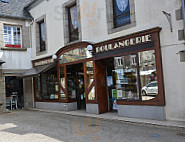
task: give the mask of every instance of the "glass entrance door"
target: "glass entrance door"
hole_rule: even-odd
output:
[[[69,100],[72,99],[77,99],[77,108],[80,109],[85,109],[86,107],[86,101],[85,101],[86,99],[84,85],[84,74],[83,63],[79,63],[79,64],[68,65],[66,66],[67,68],[67,80],[68,90],[68,94]]]
[[[116,100],[117,102],[116,86],[116,81],[114,69],[114,59],[112,58],[110,58],[105,61],[106,63],[106,76],[107,86],[107,90],[108,106],[108,110],[111,111],[116,111],[117,109]]]

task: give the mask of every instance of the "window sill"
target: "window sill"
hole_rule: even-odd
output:
[[[66,46],[70,45],[81,42],[81,40],[74,40],[76,41],[71,41],[66,44]]]
[[[132,100],[128,101],[129,100],[117,100],[117,104],[120,105],[138,105],[153,106],[165,106],[165,102],[162,100],[160,101],[156,98],[151,100],[145,101],[140,101],[134,100],[136,101]]]
[[[17,48],[4,47],[1,47],[0,49],[2,50],[15,51],[27,51],[27,49]]]
[[[38,56],[43,55],[47,53],[47,51],[41,51],[43,52],[38,51],[37,53],[36,51],[36,56]]]
[[[115,33],[126,30],[132,28],[136,26],[136,22],[134,21],[132,22],[122,26],[117,27],[113,27],[113,24],[110,28],[109,26],[108,33],[108,34],[112,34]]]

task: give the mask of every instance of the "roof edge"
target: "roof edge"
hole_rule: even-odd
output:
[[[24,7],[25,9],[29,11],[30,10],[45,0],[33,0],[33,1],[29,3],[29,4]]]
[[[33,18],[29,17],[22,17],[18,16],[4,15],[0,14],[0,17],[7,18],[19,19],[24,20],[33,20]]]

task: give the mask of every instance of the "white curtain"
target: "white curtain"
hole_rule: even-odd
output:
[[[78,19],[77,6],[73,6],[75,7],[70,8],[71,19],[72,23],[74,29],[78,28]]]
[[[119,10],[122,12],[124,12],[126,9],[128,5],[129,1],[130,0],[116,0],[117,5]]]

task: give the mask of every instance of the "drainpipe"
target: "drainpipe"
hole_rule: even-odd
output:
[[[184,3],[185,0],[181,0],[182,6],[182,13],[183,17],[184,29],[184,40],[185,38],[185,1]]]

